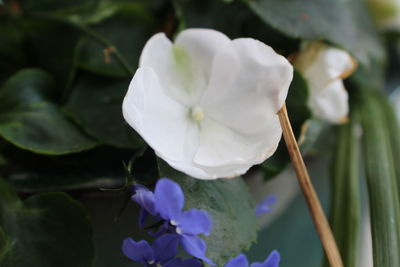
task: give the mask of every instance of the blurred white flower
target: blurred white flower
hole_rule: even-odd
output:
[[[356,69],[356,62],[346,51],[317,42],[305,45],[295,60],[294,64],[298,70],[302,73],[308,84],[310,91],[309,104],[314,116],[332,123],[342,123],[347,121],[349,109],[348,98],[348,94],[345,88],[342,80],[350,75]]]
[[[123,114],[125,119],[145,140],[155,151],[157,155],[173,167],[191,176],[202,179],[213,179],[223,177],[233,177],[245,173],[252,165],[260,163],[273,154],[281,137],[281,130],[277,113],[284,103],[293,73],[292,66],[285,58],[275,53],[272,48],[254,39],[246,38],[231,40],[222,33],[208,29],[189,29],[181,32],[173,43],[162,33],[155,34],[146,44],[141,55],[139,67],[133,78],[123,103]]]
[[[400,0],[366,0],[371,14],[376,23],[381,29],[386,30],[400,30]]]

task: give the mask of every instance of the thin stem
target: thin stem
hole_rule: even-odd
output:
[[[110,54],[113,54],[115,58],[128,74],[132,75],[134,74],[134,70],[125,59],[119,51],[114,45],[113,43],[95,31],[94,31],[85,25],[71,20],[56,16],[38,12],[33,12],[28,15],[34,17],[51,20],[66,24],[75,28],[79,30],[96,41],[110,51]]]
[[[285,104],[278,113],[284,137],[297,177],[310,211],[326,255],[330,266],[335,267],[343,267],[343,263],[330,226],[322,208],[319,200],[311,181],[302,157],[297,143],[291,126],[286,107]]]

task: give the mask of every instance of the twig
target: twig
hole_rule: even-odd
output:
[[[332,232],[317,195],[311,181],[302,157],[293,132],[285,104],[278,113],[278,114],[284,137],[297,177],[310,211],[326,255],[330,266],[335,267],[343,267],[343,263],[337,246]]]

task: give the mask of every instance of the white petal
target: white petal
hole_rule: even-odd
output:
[[[346,51],[319,43],[313,43],[306,48],[300,55],[297,61],[296,65],[308,81],[311,90],[316,91],[321,90],[335,80],[347,77],[355,68],[356,64],[352,57]]]
[[[275,53],[271,48],[260,42],[253,39],[236,39],[229,45],[225,46],[223,50],[215,56],[209,85],[203,97],[201,105],[208,114],[218,121],[224,121],[229,126],[241,132],[246,133],[261,131],[267,126],[261,122],[271,119],[272,114],[276,114],[282,106],[287,95],[288,88],[292,79],[293,71],[292,67],[285,58]]]
[[[260,138],[267,138],[270,131],[273,131],[270,123],[273,119],[275,115],[282,106],[286,97],[289,85],[292,79],[292,67],[285,58],[276,54],[271,48],[253,39],[237,39],[223,49],[216,57],[214,61],[210,84],[203,97],[201,105],[205,109],[206,115],[226,126],[242,134],[256,136]]]
[[[330,84],[325,88],[319,92],[313,93],[311,95],[309,104],[315,116],[324,120],[334,123],[341,123],[346,121],[349,109],[348,102],[348,94],[343,84],[342,80],[336,80]]]
[[[254,135],[241,133],[236,130],[226,126],[219,122],[217,122],[210,118],[205,118],[201,125],[200,136],[200,141],[198,150],[194,158],[194,162],[200,166],[213,167],[235,165],[246,165],[249,167],[255,164],[263,162],[266,158],[272,155],[278,145],[281,135],[281,129],[278,118],[276,115],[268,122],[268,128],[264,133],[266,134]]]
[[[151,67],[157,74],[161,83],[165,86],[167,94],[176,99],[184,105],[189,107],[198,102],[208,83],[210,69],[214,55],[225,43],[229,42],[229,39],[223,34],[213,30],[199,29],[192,29],[183,31],[179,34],[174,45],[163,33],[159,33],[153,36],[146,44],[141,55],[140,62],[140,67]]]
[[[194,159],[195,164],[207,167],[228,166],[234,174],[234,164],[242,165],[238,168],[242,171],[252,165],[262,162],[275,151],[281,136],[281,130],[278,118],[276,114],[283,104],[292,78],[292,68],[286,59],[278,55],[269,47],[253,39],[236,39],[217,54],[213,66],[210,84],[206,91],[200,104],[204,109],[206,118],[201,124],[199,149]]]
[[[188,29],[179,33],[174,43],[178,46],[184,49],[188,54],[195,66],[191,67],[197,72],[195,74],[203,77],[208,82],[210,75],[212,64],[214,57],[218,51],[231,41],[227,36],[220,32],[210,29]]]
[[[167,95],[156,74],[151,68],[144,67],[138,69],[130,84],[127,94],[124,99],[123,104],[123,114],[125,119],[145,140],[162,158],[179,161],[184,160],[184,143],[188,121],[188,112],[187,108]]]

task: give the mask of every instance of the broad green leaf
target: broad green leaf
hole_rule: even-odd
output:
[[[124,120],[122,114],[122,104],[123,98],[128,88],[130,80],[128,79],[121,80],[85,73],[79,73],[76,84],[72,88],[72,92],[64,109],[91,135],[105,144],[123,148],[136,148],[144,146],[144,142],[141,139],[127,124]]]
[[[91,149],[98,144],[84,134],[77,126],[67,119],[61,111],[55,104],[45,101],[47,96],[51,94],[51,80],[47,74],[37,70],[27,69],[19,72],[12,77],[0,90],[0,103],[4,103],[5,109],[0,109],[0,136],[18,147],[40,153],[57,155]]]
[[[65,117],[58,107],[53,104],[46,102],[36,102],[25,105],[13,110],[4,113],[0,113],[0,134],[3,138],[17,146],[24,149],[30,150],[37,153],[50,154],[56,155],[77,152],[90,149],[96,146],[97,143],[84,134],[84,133]]]
[[[72,266],[81,267],[86,267],[93,266],[94,256],[94,250],[92,229],[86,213],[80,204],[65,194],[61,193],[47,193],[33,196],[22,202],[5,182],[0,180],[0,221],[1,237],[5,236],[11,244],[5,254],[0,256],[0,265],[3,267],[26,267],[36,266],[45,267],[68,267]]]
[[[291,122],[293,128],[297,137],[301,136],[300,135],[302,126],[311,116],[311,112],[308,106],[308,88],[306,82],[302,76],[299,72],[295,71],[294,73],[294,77],[289,89],[288,94],[286,101],[288,112]],[[271,178],[281,172],[287,165],[290,161],[290,159],[284,140],[281,140],[277,150],[272,157],[268,159],[261,165],[264,170],[266,180],[267,179]]]
[[[210,236],[204,238],[207,244],[207,256],[211,258],[218,266],[222,266],[229,259],[248,249],[256,239],[257,223],[256,217],[254,211],[254,205],[253,200],[242,178],[226,179],[208,180],[208,181],[196,179],[176,171],[170,167],[164,162],[159,160],[160,177],[168,177],[180,184],[185,194],[185,209],[196,208],[206,210],[212,218],[213,222],[213,228]]]
[[[54,82],[52,78],[45,72],[39,69],[28,69],[18,72],[13,76],[4,84],[0,90],[0,112],[10,110],[22,105],[26,105],[27,104],[44,100],[51,100],[55,96],[54,89]]]
[[[364,161],[367,183],[369,194],[369,201],[371,220],[374,266],[386,267],[395,266],[400,266],[400,214],[398,188],[395,175],[395,164],[391,148],[392,145],[388,128],[389,127],[384,108],[376,98],[376,94],[371,90],[363,90],[361,93],[359,90],[357,96],[361,97],[357,103],[358,111],[360,115],[363,129],[363,146],[365,158]]]
[[[357,260],[359,247],[360,227],[361,221],[360,184],[359,159],[360,157],[359,152],[360,142],[359,131],[361,126],[354,117],[352,113],[350,122],[337,128],[338,136],[338,142],[334,156],[334,161],[331,170],[331,179],[332,193],[331,200],[330,223],[343,260],[344,266],[353,267],[358,266]]]
[[[384,55],[383,48],[378,35],[374,28],[363,1],[362,0],[342,1],[320,0],[287,0],[283,1],[265,0],[246,0],[251,9],[266,23],[289,36],[306,40],[319,40],[323,39],[342,47],[350,52],[363,64],[369,65],[372,58],[383,59]]]

